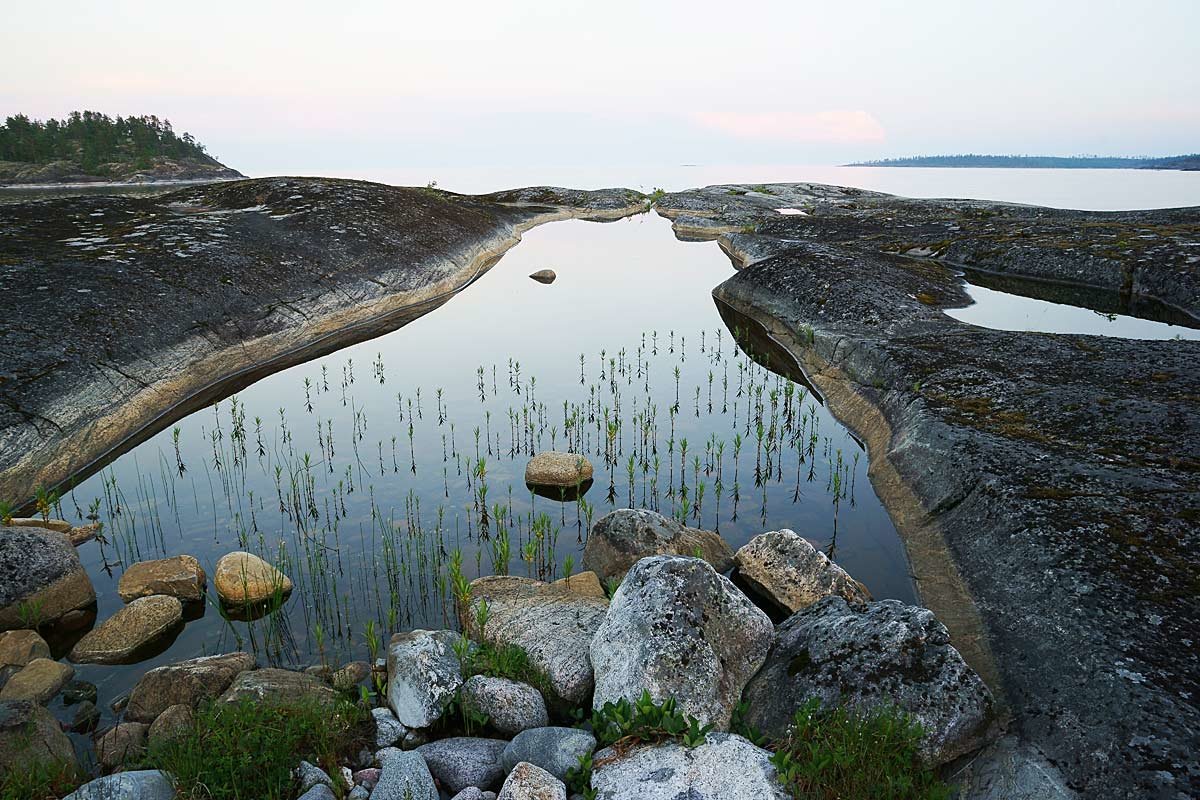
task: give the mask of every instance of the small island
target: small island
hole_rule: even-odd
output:
[[[92,111],[74,111],[64,119],[34,120],[20,114],[8,117],[0,128],[0,187],[108,183],[196,182],[239,179],[245,176],[219,162],[190,133],[176,134],[169,120],[148,116],[113,117]]]
[[[1133,157],[1079,156],[1061,157],[1053,156],[957,154],[907,157],[871,160],[851,163],[844,165],[854,167],[915,167],[960,168],[1091,169],[1142,169],[1200,171],[1200,154],[1194,154],[1153,158]]]

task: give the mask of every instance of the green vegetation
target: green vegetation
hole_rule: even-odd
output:
[[[334,708],[318,703],[263,704],[247,700],[232,704],[205,704],[197,710],[193,724],[178,737],[152,747],[139,768],[166,770],[176,776],[180,800],[289,800],[296,794],[292,770],[301,759],[323,767],[337,781],[340,775],[338,764],[367,743],[364,733],[367,714],[361,707],[343,701]]]
[[[107,165],[114,162],[133,163],[139,168],[149,168],[154,158],[193,159],[215,164],[200,144],[188,132],[177,136],[169,121],[152,115],[136,117],[112,117],[92,111],[75,111],[63,120],[50,119],[43,122],[20,115],[10,116],[0,128],[0,161],[46,164],[56,161],[76,162],[85,174],[102,176],[108,174]]]
[[[920,726],[899,709],[890,708],[859,712],[842,707],[826,709],[814,698],[796,712],[793,726],[784,740],[774,743],[772,761],[782,782],[796,800],[834,800],[842,798],[890,798],[894,800],[942,800],[950,797],[950,789],[930,770],[921,764],[917,755],[922,733]]]
[[[958,154],[881,159],[852,163],[845,166],[896,167],[1020,168],[1043,168],[1066,169],[1077,168],[1100,169],[1168,169],[1191,170],[1200,169],[1200,154],[1174,156],[1159,158],[1129,157],[1075,156],[1068,157],[1007,155]]]
[[[55,800],[71,792],[80,783],[76,779],[76,770],[73,764],[55,761],[35,761],[23,761],[20,768],[9,769],[0,779],[0,800]]]

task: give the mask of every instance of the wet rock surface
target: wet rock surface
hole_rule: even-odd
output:
[[[837,415],[869,443],[873,481],[905,537],[923,599],[948,625],[956,644],[997,688],[1020,738],[1036,747],[1074,789],[1089,797],[1173,797],[1195,792],[1200,783],[1195,743],[1200,666],[1194,631],[1200,628],[1200,607],[1195,603],[1200,500],[1200,343],[997,331],[959,323],[940,311],[968,303],[952,265],[1102,288],[1131,300],[1156,298],[1196,316],[1200,209],[1105,213],[1076,212],[968,201],[919,201],[842,188],[803,185],[770,186],[773,195],[747,198],[742,187],[718,187],[666,196],[660,208],[682,225],[681,235],[717,235],[744,269],[714,290],[715,297],[761,325],[800,360]],[[782,216],[772,209],[802,207],[809,216]]]
[[[729,545],[715,532],[685,526],[674,520],[649,509],[618,509],[600,518],[589,533],[582,559],[584,569],[593,570],[603,581],[612,578],[621,579],[632,565],[641,558],[654,555],[671,555],[694,556],[698,553],[719,572],[727,572],[733,565],[733,552]]]
[[[68,477],[89,475],[97,458],[135,443],[214,398],[226,395],[266,373],[397,327],[435,307],[482,270],[529,225],[570,216],[609,219],[645,209],[644,196],[625,190],[582,191],[533,188],[478,197],[346,180],[311,178],[267,178],[198,186],[154,197],[85,196],[0,205],[0,287],[7,298],[6,335],[0,343],[0,496],[23,503],[37,485],[54,486]]]

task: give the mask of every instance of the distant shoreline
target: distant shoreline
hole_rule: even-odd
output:
[[[997,168],[1040,169],[1139,169],[1189,171],[1200,170],[1200,154],[1195,154],[1155,158],[1108,157],[1089,156],[1079,157],[982,155],[975,154],[957,155],[921,156],[863,161],[842,165],[849,167],[914,167],[937,168]]]
[[[133,181],[91,181],[32,183],[0,183],[0,191],[15,190],[44,191],[61,189],[104,188],[124,188],[184,186],[242,180],[246,180],[246,175],[237,177],[216,177],[181,179],[156,179]]]

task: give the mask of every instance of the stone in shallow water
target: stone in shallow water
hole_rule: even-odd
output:
[[[93,586],[68,538],[62,533],[38,527],[0,527],[0,630],[28,628],[29,614],[35,614],[41,623],[54,622],[70,612],[94,605],[96,598]]]
[[[488,724],[499,732],[508,735],[513,735],[529,728],[545,727],[549,722],[547,709],[543,697],[537,689],[527,684],[503,678],[480,675],[475,675],[466,681],[462,688],[462,700],[465,705],[488,716]]]
[[[0,632],[0,665],[15,665],[19,667],[24,666],[36,658],[50,658],[50,649],[44,640],[35,630],[14,630]]]
[[[215,699],[225,692],[238,674],[255,666],[255,658],[244,651],[226,654],[200,657],[155,668],[143,675],[130,694],[126,714],[131,721],[151,722],[169,706],[181,704],[194,708],[203,700]]]
[[[485,788],[499,782],[504,775],[504,771],[500,763],[501,755],[507,744],[504,740],[473,737],[453,737],[435,741],[418,747],[416,752],[423,757],[431,773],[451,792],[457,792],[469,786]]]
[[[124,602],[128,603],[139,597],[155,595],[168,595],[176,597],[185,602],[195,602],[203,599],[206,587],[206,574],[196,558],[188,554],[174,557],[132,564],[122,575],[118,584],[118,594]]]
[[[613,578],[620,579],[639,560],[648,556],[665,555],[699,556],[707,561],[719,572],[725,572],[733,566],[733,550],[717,533],[685,526],[656,512],[645,509],[618,509],[600,518],[593,526],[586,543],[582,559],[582,566],[597,573],[601,580]]]
[[[31,661],[18,672],[12,676],[0,691],[0,700],[30,700],[44,705],[54,698],[74,675],[74,670],[70,665],[44,658],[38,658]]]
[[[737,551],[735,579],[742,581],[755,593],[766,599],[775,608],[794,613],[827,596],[838,595],[853,603],[869,602],[871,597],[867,589],[805,539],[791,530],[784,529],[757,535]]]
[[[584,455],[565,452],[547,451],[536,455],[528,462],[525,473],[525,480],[527,484],[539,486],[550,486],[572,488],[591,480],[593,476],[593,467]]]
[[[136,598],[82,638],[71,650],[70,659],[77,663],[121,664],[138,659],[139,655],[167,635],[176,631],[182,623],[182,605],[178,598],[164,595]]]
[[[766,662],[746,687],[747,723],[773,738],[783,736],[797,708],[811,698],[818,698],[826,706],[845,704],[865,711],[893,704],[914,717],[924,730],[920,753],[925,762],[937,766],[978,748],[994,736],[992,693],[951,644],[947,630],[928,609],[889,600],[854,606],[837,596],[826,598],[793,615],[780,625]]]
[[[529,275],[530,278],[540,283],[547,284],[553,283],[556,279],[557,276],[555,271],[550,269],[543,269],[534,272]]]
[[[606,703],[626,699],[633,703],[646,691],[656,703],[674,697],[680,711],[721,729],[726,728],[744,687],[766,658],[775,631],[770,619],[724,576],[719,574],[704,560],[677,556],[655,556],[636,562],[614,595],[609,612],[590,643],[590,654],[596,677],[593,707],[598,710]]]
[[[689,748],[676,741],[619,751],[609,747],[596,753],[592,784],[598,800],[681,800],[790,800],[790,796],[779,782],[768,751],[759,748],[740,736],[723,733],[710,733],[699,747]]]
[[[14,527],[27,527],[42,528],[54,531],[60,533],[69,533],[72,527],[70,522],[64,520],[51,518],[45,520],[39,517],[33,518],[12,518],[8,524]]]
[[[157,770],[138,770],[119,773],[98,778],[82,786],[63,800],[174,800],[176,794],[170,774]]]
[[[292,581],[280,571],[261,558],[250,553],[240,551],[227,554],[218,561],[214,576],[214,584],[221,599],[231,605],[250,605],[269,602],[289,595],[293,587]]]
[[[450,631],[414,630],[393,635],[389,643],[387,658],[388,681],[387,698],[389,705],[401,723],[410,728],[426,728],[441,717],[446,705],[453,697],[463,682],[460,661],[453,648],[461,639],[460,634]]]

